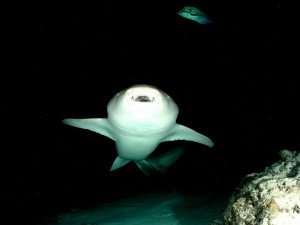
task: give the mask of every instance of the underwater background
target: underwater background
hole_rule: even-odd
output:
[[[1,159],[3,191],[1,195],[2,203],[5,207],[4,218],[16,225],[18,220],[30,224],[69,210],[87,208],[147,192],[162,193],[175,190],[183,196],[197,196],[200,192],[228,197],[246,174],[260,172],[279,159],[278,152],[283,149],[299,150],[299,87],[296,76],[287,63],[287,55],[283,53],[280,1],[129,1],[110,0],[95,3],[83,2],[68,4],[41,3],[23,6],[19,5],[8,24],[9,51],[6,58],[9,69],[1,79],[1,96],[0,108],[2,135]],[[147,177],[132,163],[109,174],[109,169],[116,156],[114,141],[95,133],[66,126],[60,122],[66,118],[78,118],[107,117],[106,104],[116,93],[134,84],[147,84],[154,85],[170,95],[179,106],[178,122],[192,128],[211,138],[216,145],[211,149],[196,143],[190,143],[183,157],[171,167],[167,174]],[[180,16],[176,13],[187,4],[202,9],[214,23],[201,24]],[[174,143],[162,143],[159,148],[174,148]],[[192,202],[187,208],[197,208]]]

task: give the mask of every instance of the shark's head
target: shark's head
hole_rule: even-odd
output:
[[[153,86],[147,85],[135,85],[116,94],[110,101],[107,108],[109,121],[110,121],[119,128],[123,130],[130,131],[130,133],[136,133],[143,132],[143,135],[150,133],[159,131],[160,129],[164,130],[175,124],[179,110],[175,102],[163,91]]]

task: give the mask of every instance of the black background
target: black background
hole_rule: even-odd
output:
[[[8,47],[4,63],[9,67],[1,78],[1,122],[3,144],[1,148],[4,191],[1,196],[8,212],[7,217],[12,221],[19,219],[31,221],[68,209],[87,206],[157,187],[175,187],[188,192],[207,190],[221,191],[233,190],[246,174],[261,171],[279,159],[278,151],[282,149],[299,150],[299,94],[297,76],[290,71],[283,53],[280,5],[278,1],[112,1],[89,3],[21,5],[8,18],[6,37],[8,41],[3,44]],[[147,177],[138,170],[134,164],[130,164],[112,173],[107,172],[116,156],[114,143],[107,138],[94,133],[66,126],[60,122],[65,118],[81,118],[106,117],[106,105],[114,94],[132,85],[141,83],[152,84],[170,95],[180,107],[178,122],[207,135],[216,143],[212,149],[191,142],[185,154],[164,176]],[[201,8],[213,20],[215,24],[202,25],[179,16],[175,13],[186,5],[191,5]],[[173,143],[163,143],[160,148],[171,148]]]

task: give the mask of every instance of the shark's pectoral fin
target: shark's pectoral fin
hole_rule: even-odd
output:
[[[111,172],[125,165],[130,162],[130,160],[124,159],[118,156],[115,160],[110,170],[110,172]]]
[[[86,129],[87,129],[105,136],[115,141],[115,139],[113,136],[111,131],[109,122],[104,118],[94,118],[90,119],[64,119],[62,122],[68,125],[79,128]]]
[[[203,144],[209,147],[213,147],[214,143],[211,140],[211,139],[189,128],[185,126],[178,124],[176,124],[170,134],[166,136],[166,137],[163,141],[163,142],[167,141],[182,140],[191,141]]]

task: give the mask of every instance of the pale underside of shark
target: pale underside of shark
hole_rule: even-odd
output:
[[[156,87],[148,85],[135,85],[116,94],[109,102],[107,108],[108,114],[108,118],[72,119],[64,119],[62,123],[79,128],[90,130],[105,136],[115,141],[118,156],[113,163],[110,171],[113,171],[125,165],[131,161],[135,162],[139,169],[149,176],[149,170],[154,169],[163,172],[182,155],[182,148],[177,148],[162,155],[161,158],[154,161],[147,158],[158,146],[162,142],[178,140],[183,140],[197,142],[212,148],[213,142],[207,137],[185,126],[175,123],[179,112],[178,107],[171,97]]]

